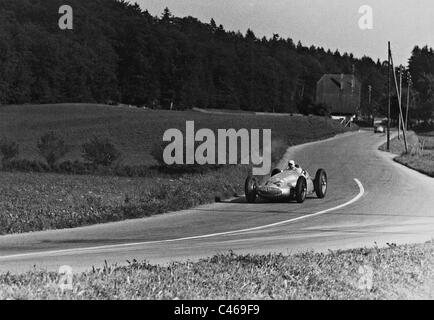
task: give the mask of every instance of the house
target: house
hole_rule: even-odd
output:
[[[354,75],[348,74],[326,74],[317,82],[316,99],[316,103],[323,103],[330,107],[330,112],[333,116],[344,117],[353,117],[358,115],[360,109],[361,93],[361,83],[356,79]]]

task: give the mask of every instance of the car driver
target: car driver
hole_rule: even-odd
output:
[[[304,171],[299,167],[301,166],[297,166],[294,160],[290,160],[288,163],[288,169],[286,169],[290,171],[294,170],[298,172],[300,174]]]

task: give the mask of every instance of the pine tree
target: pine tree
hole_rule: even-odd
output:
[[[168,7],[166,7],[163,12],[161,20],[163,21],[161,22],[168,23],[172,21],[173,16]]]

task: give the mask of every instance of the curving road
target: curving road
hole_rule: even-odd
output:
[[[0,237],[0,272],[23,272],[36,267],[56,271],[61,265],[70,265],[76,272],[88,269],[92,266],[102,266],[105,262],[123,264],[127,260],[147,260],[153,263],[164,263],[175,260],[195,259],[231,250],[237,253],[264,253],[275,252],[290,253],[303,250],[325,251],[329,249],[342,249],[366,246],[419,242],[431,240],[434,234],[434,180],[397,164],[392,160],[392,156],[376,150],[386,139],[367,130],[343,135],[320,142],[289,148],[283,163],[290,158],[294,158],[313,175],[318,167],[326,168],[329,178],[329,191],[325,200],[310,198],[304,204],[284,203],[267,203],[247,204],[241,199],[199,207],[195,209],[148,218],[67,230],[61,230]]]

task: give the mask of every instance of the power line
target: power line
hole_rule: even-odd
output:
[[[398,97],[399,113],[399,120],[398,131],[401,124],[404,125],[401,101],[401,91],[398,86],[398,83],[394,66],[393,61],[393,57],[390,49],[389,53],[390,55],[390,59],[393,70],[393,74],[396,88]],[[403,132],[404,142],[406,153],[408,153],[408,147],[407,143],[406,134],[405,128],[403,128]]]

